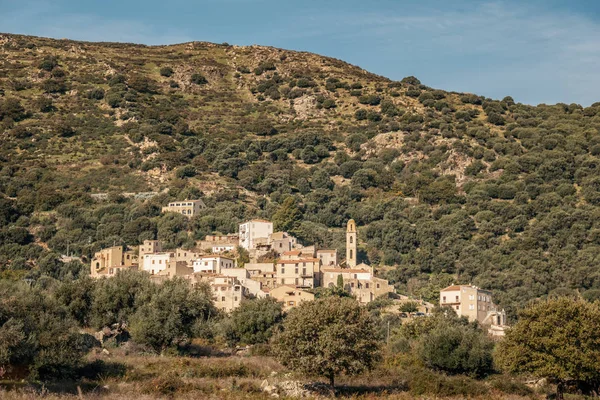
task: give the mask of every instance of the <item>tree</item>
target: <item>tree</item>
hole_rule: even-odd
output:
[[[411,313],[419,311],[418,310],[418,305],[416,302],[410,301],[402,304],[401,305],[399,309],[399,311],[407,313]]]
[[[176,346],[183,343],[191,338],[194,326],[199,321],[206,321],[210,315],[216,314],[212,299],[212,291],[208,285],[191,286],[187,280],[180,278],[174,278],[165,282],[158,286],[149,300],[140,306],[131,319],[130,332],[134,341],[149,346],[159,353],[172,346]]]
[[[310,375],[321,375],[328,378],[332,387],[335,382],[335,377],[341,373],[356,374],[368,369],[372,368],[378,357],[378,343],[375,337],[375,327],[366,308],[360,306],[354,299],[330,296],[310,302],[306,302],[291,311],[284,322],[282,331],[273,338],[274,352],[282,364],[294,370]]]
[[[343,290],[344,288],[344,284],[343,275],[341,274],[340,273],[337,277],[336,287]]]
[[[600,306],[598,302],[590,303],[584,300],[561,297],[538,302],[526,308],[519,313],[519,321],[506,333],[506,337],[499,345],[495,355],[498,365],[506,372],[531,374],[537,377],[551,379],[557,383],[557,398],[562,399],[565,387],[569,382],[581,385],[595,385],[596,394],[600,388],[600,332],[597,328],[597,323],[600,319]]]
[[[272,220],[275,230],[291,233],[295,232],[298,228],[302,220],[302,213],[294,197],[287,197],[274,214]]]
[[[98,281],[94,290],[93,298],[91,306],[91,314],[90,321],[92,326],[96,328],[102,328],[117,323],[121,324],[129,322],[131,316],[136,312],[140,305],[148,302],[154,288],[153,284],[150,280],[148,274],[135,271],[119,271],[116,276],[109,279],[103,279]]]
[[[35,288],[30,288],[24,284],[6,283],[0,283],[0,358],[0,366],[17,367],[24,368],[29,371],[32,378],[47,379],[57,379],[72,378],[83,362],[82,356],[89,350],[82,336],[78,331],[76,322],[69,317],[68,313],[48,292]]]
[[[272,335],[275,328],[283,319],[282,305],[273,298],[265,298],[246,301],[243,301],[240,306],[232,312],[230,322],[227,326],[225,334],[228,342],[232,344],[242,343],[247,344],[256,344],[268,342]]]

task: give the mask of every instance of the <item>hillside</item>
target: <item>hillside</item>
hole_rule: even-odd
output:
[[[600,274],[597,267],[600,250],[600,105],[518,105],[509,97],[499,100],[429,88],[412,76],[395,82],[330,57],[258,46],[244,47],[197,42],[166,46],[82,42],[0,34],[0,193],[0,272],[5,279],[76,276],[78,271],[66,271],[55,257],[68,251],[85,259],[102,247],[116,243],[134,245],[145,239],[157,237],[172,245],[188,245],[210,232],[232,233],[240,221],[252,217],[274,218],[279,228],[289,230],[304,242],[344,248],[339,228],[351,217],[359,226],[363,260],[374,265],[403,292],[435,301],[439,288],[453,282],[470,283],[493,289],[500,304],[510,312],[533,298],[576,291],[591,299],[600,297]],[[203,197],[209,208],[191,221],[159,214],[160,206],[170,200]],[[292,195],[301,218],[289,219],[281,203]],[[122,193],[161,192],[150,200],[135,200]],[[95,201],[91,194],[108,193],[108,200]]]

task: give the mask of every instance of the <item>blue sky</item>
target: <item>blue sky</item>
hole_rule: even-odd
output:
[[[151,44],[168,44],[197,40],[244,45],[259,44],[313,52],[338,58],[392,79],[415,75],[426,85],[447,90],[471,92],[496,98],[512,95],[516,101],[530,104],[563,102],[589,105],[600,100],[600,1],[566,0],[497,1],[435,0],[301,0],[147,0],[143,1],[115,0],[0,0],[0,32],[17,33],[94,41],[121,41]]]

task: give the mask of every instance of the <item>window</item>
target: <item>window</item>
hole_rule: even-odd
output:
[[[285,268],[282,267],[281,270],[281,274],[285,274]]]
[[[474,295],[469,295],[469,300],[474,300]]]
[[[305,277],[307,275],[306,268],[303,268],[302,273]]]
[[[380,288],[380,284],[378,282],[377,286],[378,290]]]
[[[352,288],[354,288],[354,282],[352,282],[351,285]]]
[[[281,241],[279,244],[279,248],[282,248],[282,244]]]
[[[369,283],[365,283],[365,288],[369,289],[367,288],[369,288]]]
[[[223,297],[225,296],[221,297],[221,301],[224,302],[225,301],[225,297]]]
[[[234,301],[238,302],[236,301],[238,301],[238,297],[236,295],[234,298]]]
[[[297,266],[295,269],[295,274],[298,274],[299,270]]]
[[[353,259],[353,251],[354,250],[350,249],[349,254],[349,258],[352,259]]]
[[[459,296],[455,296],[456,302],[459,302]]]
[[[155,260],[152,260],[152,264],[155,264]]]
[[[456,309],[457,310],[459,310],[459,306],[457,304]]]
[[[443,296],[443,301],[445,304],[446,300],[446,296]]]
[[[353,242],[353,236],[350,236],[349,239],[350,244],[354,243]]]
[[[470,304],[469,307],[470,310],[474,310],[474,305],[472,304]]]
[[[288,304],[290,306],[294,306],[295,305],[294,301],[289,301]]]

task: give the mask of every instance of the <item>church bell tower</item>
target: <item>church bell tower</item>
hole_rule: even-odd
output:
[[[347,224],[346,241],[346,264],[348,268],[356,267],[357,263],[357,235],[356,224],[354,220],[350,219]]]

